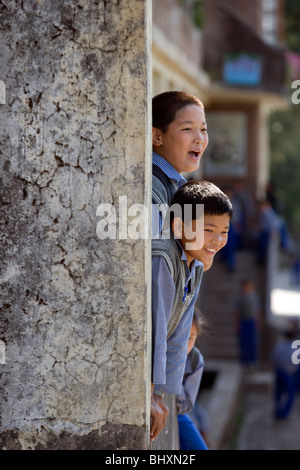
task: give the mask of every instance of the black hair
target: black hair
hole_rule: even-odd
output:
[[[193,104],[199,106],[204,110],[204,106],[201,100],[197,97],[188,93],[180,91],[169,91],[156,95],[152,100],[152,126],[162,131],[162,132],[166,132],[169,124],[175,120],[176,113],[183,108],[188,105],[192,105]]]
[[[199,336],[203,331],[203,327],[206,323],[203,315],[199,308],[195,306],[194,309],[193,318],[192,323],[196,326],[197,332],[197,336]]]
[[[188,223],[192,220],[198,219],[196,218],[200,216],[196,206],[203,205],[203,209],[204,215],[221,215],[228,214],[231,220],[233,213],[233,208],[229,198],[223,191],[213,183],[203,180],[201,181],[191,180],[180,187],[173,196],[170,207],[170,227],[175,216],[177,216],[177,211],[172,211],[172,206],[180,208],[182,215],[182,221]],[[186,211],[184,205],[188,205],[190,210]]]

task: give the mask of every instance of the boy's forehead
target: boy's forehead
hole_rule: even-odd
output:
[[[207,225],[218,226],[222,225],[223,226],[229,227],[230,221],[230,215],[227,213],[221,214],[223,215],[209,214],[205,214],[204,212],[204,224]]]
[[[204,110],[199,106],[195,104],[188,104],[176,112],[175,119],[179,121],[181,124],[184,123],[191,123],[195,120],[201,119],[204,123],[205,121],[205,117]]]
[[[182,125],[190,125],[195,123],[195,121],[191,120],[179,120],[179,124]],[[206,124],[206,121],[204,120],[201,121],[202,124]]]

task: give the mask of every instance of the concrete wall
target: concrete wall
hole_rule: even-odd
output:
[[[0,338],[2,346],[2,360],[0,366],[0,449],[140,449],[148,447],[149,425],[150,264],[151,254],[150,240],[126,238],[116,239],[100,239],[96,234],[98,205],[109,203],[119,216],[119,196],[128,196],[128,208],[134,203],[150,205],[151,174],[150,87],[151,2],[139,0],[110,0],[95,2],[80,0],[48,1],[44,0],[2,1],[0,10],[1,32],[0,78],[6,86],[6,103],[0,106],[2,219],[3,223]]]

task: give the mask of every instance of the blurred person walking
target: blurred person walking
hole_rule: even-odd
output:
[[[237,334],[238,334],[240,350],[240,362],[246,367],[253,367],[256,365],[258,357],[258,352],[259,332],[262,326],[261,303],[258,293],[256,291],[254,282],[250,279],[241,280],[241,287],[240,292],[236,300],[234,309],[235,323]]]
[[[280,338],[276,343],[271,354],[271,359],[273,364],[275,376],[274,403],[274,415],[275,419],[284,419],[288,418],[292,410],[295,401],[300,364],[296,364],[292,361],[293,347],[293,343],[296,338],[295,330],[290,328],[283,332],[283,338]]]

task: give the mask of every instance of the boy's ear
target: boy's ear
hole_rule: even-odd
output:
[[[153,146],[157,147],[162,145],[162,134],[160,130],[154,127],[152,129],[152,142]]]
[[[172,222],[172,229],[174,234],[176,238],[181,239],[182,237],[182,227],[183,223],[181,218],[177,217],[175,217]]]

